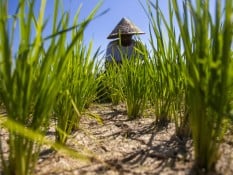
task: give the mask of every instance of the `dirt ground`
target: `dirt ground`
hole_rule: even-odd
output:
[[[144,117],[134,120],[127,120],[126,107],[122,104],[115,106],[108,104],[94,104],[89,107],[90,113],[99,115],[103,119],[102,124],[89,117],[85,116],[80,120],[80,129],[72,134],[67,143],[70,148],[80,153],[90,156],[90,161],[77,159],[60,152],[55,152],[47,147],[43,147],[37,164],[35,170],[35,175],[122,175],[183,175],[205,174],[200,170],[197,174],[194,167],[194,153],[191,138],[183,139],[182,140],[175,135],[175,126],[172,122],[163,128],[156,126],[154,117],[152,112],[148,111]],[[215,174],[228,175],[233,175],[233,129],[231,126],[230,129],[226,134],[224,141],[220,148],[221,157],[216,166],[217,173],[209,173],[209,175]],[[52,124],[47,134],[48,139],[55,140],[54,124]],[[1,134],[5,135],[3,131],[3,134],[1,129]]]
[[[171,175],[175,174],[182,175],[195,174],[193,170],[194,158],[192,143],[191,139],[186,139],[182,140],[175,136],[175,126],[171,123],[165,128],[159,128],[155,125],[153,116],[148,114],[147,117],[142,118],[131,121],[127,120],[126,110],[124,105],[113,106],[110,104],[98,104],[90,106],[90,112],[97,114],[103,118],[103,125],[97,123],[95,120],[85,117],[81,120],[80,129],[73,133],[67,144],[72,148],[81,152],[92,155],[92,160],[88,161],[78,160],[58,152],[56,153],[45,149],[41,155],[35,170],[35,175],[93,175],[97,174],[116,175],[122,175],[126,174],[135,175]],[[229,131],[224,142],[221,146],[221,156],[216,168],[218,173],[209,173],[212,174],[218,174],[229,175],[233,174],[233,132]],[[54,130],[49,131],[49,137],[54,137]]]

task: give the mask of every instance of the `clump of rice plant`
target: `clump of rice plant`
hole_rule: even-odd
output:
[[[35,7],[34,5],[35,1],[23,0],[19,1],[18,9],[16,13],[13,17],[14,24],[18,24],[20,32],[18,49],[14,58],[12,51],[14,40],[15,25],[11,25],[13,30],[8,30],[9,25],[7,7],[9,1],[0,1],[0,97],[6,109],[7,115],[6,120],[13,121],[7,128],[9,132],[8,153],[4,153],[4,137],[0,137],[0,152],[2,169],[2,173],[12,175],[12,174],[23,175],[33,174],[34,167],[37,160],[41,145],[37,138],[33,139],[33,135],[26,132],[30,130],[43,136],[46,132],[50,120],[50,116],[58,94],[61,88],[61,79],[67,65],[69,56],[71,55],[76,43],[80,41],[80,36],[87,25],[93,17],[96,10],[83,22],[79,24],[76,34],[68,44],[66,38],[67,27],[63,24],[67,23],[64,17],[58,22],[58,7],[59,1],[55,1],[54,9],[52,33],[51,36],[46,38],[48,43],[45,48],[44,40],[42,34],[44,30],[46,23],[44,19],[44,15],[46,4],[46,0],[42,0],[38,16],[34,12]],[[19,125],[25,127],[25,130],[21,128],[18,132],[15,128]]]
[[[103,81],[104,90],[103,88],[105,94],[102,95],[106,97],[107,98],[109,98],[113,105],[116,105],[123,101],[123,94],[122,90],[123,84],[121,73],[121,66],[118,64],[113,60],[112,62],[106,63],[106,70],[103,74],[102,83]]]
[[[126,101],[127,111],[127,112],[129,119],[134,119],[142,115],[148,102],[149,89],[150,87],[148,86],[149,80],[147,68],[148,64],[149,55],[145,46],[139,45],[136,49],[135,54],[132,58],[128,59],[127,58],[123,59],[122,63],[121,72],[121,76],[123,84],[123,91],[122,89],[124,100]]]
[[[90,54],[92,49],[92,42],[87,48],[83,46],[82,42],[79,42],[74,45],[76,46],[69,59],[66,71],[65,70],[62,79],[62,89],[58,96],[57,101],[54,112],[55,117],[56,121],[56,141],[60,143],[64,144],[71,132],[77,129],[78,127],[81,116],[85,111],[85,110],[89,105],[92,102],[97,98],[97,90],[99,82],[100,77],[97,77],[98,69],[98,65],[95,60],[95,59],[98,54],[97,52],[92,58]]]
[[[148,82],[147,65],[149,55],[145,46],[138,42],[131,57],[129,58],[123,53],[121,53],[122,63],[117,63],[113,60],[111,63],[107,63],[106,70],[104,77],[104,84],[107,89],[110,96],[113,104],[117,104],[121,101],[126,103],[127,112],[129,119],[133,119],[139,117],[143,112],[146,106],[148,98],[148,94],[149,90]]]
[[[176,124],[182,126],[176,131],[182,132],[186,123],[190,125],[195,149],[195,158],[196,164],[199,168],[203,168],[207,171],[214,169],[215,165],[219,158],[219,148],[226,125],[226,120],[231,111],[230,101],[231,103],[232,75],[230,68],[230,64],[232,61],[232,23],[233,3],[229,0],[221,1],[215,0],[215,6],[214,15],[211,13],[209,5],[210,1],[197,0],[195,1],[187,0],[183,2],[183,13],[179,8],[177,0],[168,1],[169,7],[169,20],[165,19],[164,15],[159,8],[158,3],[154,4],[148,0],[148,15],[152,25],[151,40],[151,44],[153,52],[152,57],[157,59],[151,69],[151,76],[154,80],[154,86],[158,88],[156,96],[159,98],[163,97],[167,97],[168,103],[172,103],[171,107],[175,116],[179,113],[178,108],[182,113],[179,117],[175,117]],[[164,36],[164,27],[168,34],[167,40]],[[178,24],[178,29],[174,27],[174,23]],[[156,37],[157,45],[153,44]],[[164,26],[162,30],[161,20]],[[157,13],[152,13],[154,9]],[[181,102],[176,102],[179,98]],[[156,34],[154,38],[152,34]],[[175,19],[172,15],[175,14]],[[165,42],[168,41],[168,46]]]
[[[149,74],[151,79],[150,81],[151,91],[150,100],[155,109],[156,123],[161,126],[166,126],[171,120],[175,120],[176,126],[177,131],[182,128],[185,124],[187,120],[184,116],[183,112],[176,112],[181,111],[184,107],[185,85],[184,76],[182,71],[185,64],[185,62],[182,56],[181,46],[179,38],[176,33],[174,29],[173,19],[174,13],[169,5],[168,11],[169,15],[169,20],[165,18],[165,17],[160,8],[157,0],[156,3],[149,1],[147,3],[147,8],[143,7],[145,11],[150,22],[150,44],[152,49],[150,63],[148,69]],[[179,113],[181,117],[177,117],[177,113]]]
[[[233,13],[233,2],[229,0],[222,1],[218,0],[215,1],[215,5],[214,16],[210,11],[210,0],[205,1],[199,0],[194,1],[188,0],[183,4],[183,13],[182,15],[176,0],[172,0],[172,6],[175,12],[181,35],[184,51],[187,69],[186,74],[188,83],[187,92],[187,104],[189,108],[190,121],[195,151],[195,160],[198,167],[203,168],[207,171],[213,170],[219,158],[219,146],[222,140],[226,122],[226,117],[229,112],[229,98],[228,94],[231,87],[229,83],[230,70],[229,66],[231,61],[232,31],[233,23],[232,19]]]

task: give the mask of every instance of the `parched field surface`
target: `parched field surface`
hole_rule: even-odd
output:
[[[99,115],[102,119],[102,125],[92,118],[84,116],[80,122],[80,129],[72,134],[68,141],[67,145],[71,148],[92,158],[90,161],[76,159],[61,153],[52,151],[48,148],[44,146],[34,172],[37,175],[93,175],[98,174],[115,175],[125,175],[123,174],[138,175],[144,174],[147,175],[168,175],[177,174],[182,175],[195,174],[193,170],[194,161],[194,153],[191,139],[180,139],[175,134],[175,127],[173,122],[162,128],[155,125],[153,114],[148,111],[145,117],[134,120],[128,120],[125,106],[121,104],[116,106],[109,104],[94,104],[89,107],[90,113]],[[221,156],[216,167],[218,174],[229,175],[233,175],[233,131],[232,129],[227,132],[220,150]],[[50,139],[55,139],[54,126],[51,127],[46,136]]]
[[[42,153],[36,167],[35,174],[41,175],[54,174],[62,175],[75,174],[106,174],[110,175],[119,174],[180,174],[193,174],[193,159],[194,159],[192,143],[191,139],[186,139],[182,140],[175,136],[175,127],[172,123],[163,129],[156,126],[152,115],[148,114],[146,117],[131,121],[127,120],[126,110],[124,105],[113,106],[110,104],[98,104],[90,106],[90,112],[97,114],[103,118],[103,125],[99,124],[94,120],[84,116],[80,124],[80,129],[74,133],[72,135],[68,142],[69,146],[81,152],[92,155],[92,160],[88,162],[89,161],[78,160],[62,154],[51,152],[45,149]],[[232,132],[229,131],[224,142],[221,147],[221,157],[217,165],[217,169],[220,174],[228,175],[233,174],[233,139]],[[54,137],[54,132],[52,129],[48,133],[48,137]]]

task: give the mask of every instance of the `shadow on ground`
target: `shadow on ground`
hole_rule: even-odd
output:
[[[101,138],[108,140],[112,138],[122,137],[128,140],[128,142],[135,141],[140,143],[141,147],[132,151],[128,152],[119,158],[112,158],[104,160],[104,163],[92,170],[94,174],[109,174],[108,171],[113,171],[118,174],[143,174],[160,174],[161,172],[165,172],[165,168],[176,170],[176,161],[186,162],[190,162],[191,153],[189,151],[191,144],[186,144],[188,141],[191,142],[189,138],[181,139],[172,134],[167,140],[159,140],[156,136],[162,132],[166,134],[167,128],[168,130],[168,125],[163,127],[159,126],[153,121],[146,125],[134,128],[129,124],[129,120],[124,117],[119,117],[119,115],[124,116],[126,115],[126,111],[122,110],[117,110],[115,109],[111,111],[104,114],[103,117],[105,123],[111,123],[116,126],[119,130],[115,132],[106,135]],[[88,174],[88,166],[84,166],[82,171],[80,168],[80,174]],[[150,135],[148,140],[143,139],[144,135]],[[143,167],[148,166],[147,171],[143,171]],[[187,174],[191,174],[188,171]]]

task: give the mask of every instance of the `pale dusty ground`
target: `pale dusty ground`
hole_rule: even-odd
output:
[[[194,174],[193,170],[193,152],[192,141],[189,139],[181,140],[174,135],[175,131],[174,124],[170,124],[165,128],[158,128],[154,123],[153,116],[148,115],[147,118],[143,118],[131,121],[127,120],[126,110],[124,105],[113,106],[110,104],[102,104],[100,105],[93,105],[89,108],[91,112],[100,115],[103,119],[103,125],[98,124],[95,120],[84,117],[81,121],[80,130],[74,133],[68,142],[68,145],[76,150],[85,152],[89,151],[89,155],[92,155],[92,161],[89,162],[81,161],[59,153],[48,153],[41,156],[36,168],[35,174],[40,175],[74,175],[72,174],[89,175],[101,174],[112,175],[122,175],[126,174],[139,175],[143,174],[148,175],[168,175],[177,174],[179,175]],[[217,165],[218,174],[230,175],[233,174],[233,132],[228,132],[224,145],[222,143],[221,150],[222,155]],[[53,130],[51,130],[49,138],[54,136]]]
[[[192,142],[189,138],[182,140],[175,136],[175,126],[171,123],[165,128],[159,128],[154,122],[153,113],[147,112],[146,117],[130,121],[127,118],[125,106],[123,105],[112,106],[111,104],[95,104],[89,108],[91,113],[100,115],[103,120],[103,125],[99,124],[94,120],[84,116],[81,121],[79,130],[72,134],[68,141],[67,145],[78,152],[88,154],[92,161],[87,161],[76,159],[59,152],[52,152],[48,147],[44,147],[35,169],[35,175],[122,175],[171,175],[175,174],[180,175],[194,175],[193,167],[194,161]],[[209,173],[212,174],[233,175],[233,128],[226,135],[224,143],[221,146],[221,156],[216,168],[219,173]],[[51,125],[47,138],[54,140],[54,124]],[[4,134],[1,129],[1,134]]]

